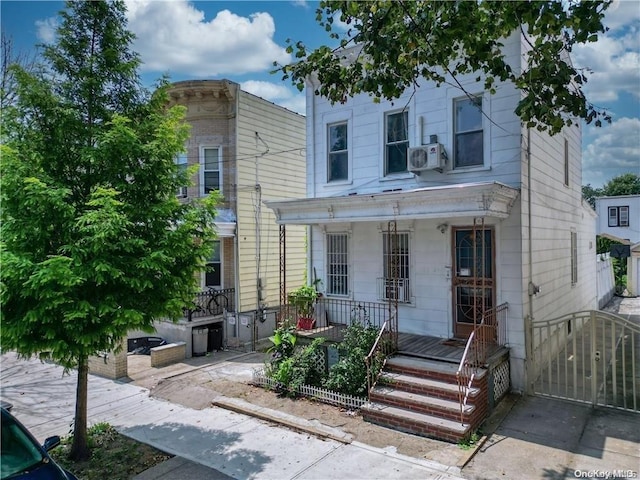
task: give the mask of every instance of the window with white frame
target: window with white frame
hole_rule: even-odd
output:
[[[221,186],[220,149],[216,147],[202,147],[201,150],[202,178],[202,193],[207,194],[214,190],[221,190]]]
[[[410,274],[410,257],[409,232],[400,232],[398,233],[383,233],[383,277],[380,284],[381,290],[379,295],[381,299],[390,300],[397,300],[400,302],[410,302],[410,296],[409,284]]]
[[[470,98],[466,97],[454,100],[454,168],[458,168],[480,166],[484,166],[483,143],[482,97],[478,96]]]
[[[608,227],[629,227],[629,206],[609,206],[608,209]]]
[[[180,176],[184,176],[187,169],[188,161],[187,153],[181,153],[176,157],[175,162],[178,167],[178,173]],[[176,196],[182,198],[187,197],[187,186],[185,185],[177,188],[176,192]]]
[[[222,288],[222,267],[221,244],[219,240],[214,241],[214,246],[212,254],[206,266],[207,266],[205,274],[205,286],[208,287]]]
[[[327,126],[328,132],[328,176],[327,178],[329,182],[335,181],[348,180],[349,167],[348,162],[348,136],[347,121],[333,124]]]
[[[389,113],[385,114],[385,175],[407,172],[407,151],[409,146],[408,133],[408,111],[401,111],[403,112]]]
[[[578,258],[577,237],[577,232],[571,232],[571,285],[575,285],[578,280]]]
[[[349,262],[348,239],[348,234],[344,233],[326,233],[327,255],[327,274],[326,293],[329,295],[340,295],[345,296],[349,295]]]

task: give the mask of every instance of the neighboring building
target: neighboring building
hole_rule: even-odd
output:
[[[366,93],[335,105],[313,93],[319,86],[310,78],[307,87],[307,197],[267,202],[282,226],[309,225],[309,269],[321,278],[328,319],[332,323],[330,300],[397,304],[398,333],[445,339],[467,339],[484,314],[508,303],[503,344],[509,348],[511,387],[518,391],[528,390],[528,326],[532,320],[556,317],[571,312],[595,308],[595,214],[581,198],[581,122],[553,136],[526,128],[514,112],[521,95],[511,84],[501,84],[491,96],[474,74],[459,78],[467,93],[446,84],[440,87],[425,80],[393,102],[374,103]],[[505,42],[513,68],[519,69],[525,42],[515,34]]]
[[[640,295],[640,195],[623,195],[619,196],[596,197],[596,212],[598,216],[596,234],[618,242],[623,246],[617,247],[618,255],[627,255],[627,290],[629,294],[635,296]],[[616,256],[616,251],[611,253]]]
[[[191,185],[180,189],[177,194],[183,201],[202,196],[213,190],[219,190],[224,198],[216,220],[218,236],[217,246],[209,264],[213,271],[203,272],[199,279],[203,292],[196,300],[194,310],[178,323],[157,322],[157,334],[172,342],[181,340],[187,343],[187,356],[192,356],[192,330],[206,326],[215,338],[208,340],[207,350],[218,347],[222,336],[229,346],[252,343],[271,334],[275,325],[275,309],[280,303],[280,278],[279,231],[273,212],[263,207],[263,201],[276,198],[297,198],[305,195],[305,117],[242,90],[238,84],[227,80],[198,80],[173,83],[169,89],[170,105],[183,105],[187,108],[186,121],[191,125],[191,135],[186,144],[186,152],[175,160],[181,165],[199,167]],[[305,270],[305,228],[287,230],[288,251],[286,261],[286,273],[290,284],[302,282]],[[207,292],[209,286],[217,292],[213,296]]]
[[[640,242],[640,195],[622,195],[620,196],[605,196],[596,198],[596,212],[598,216],[596,234],[628,244],[635,244]]]

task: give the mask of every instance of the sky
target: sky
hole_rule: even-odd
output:
[[[132,48],[140,54],[143,64],[140,72],[145,83],[150,86],[164,74],[169,74],[172,81],[192,79],[228,79],[238,83],[247,91],[302,114],[305,110],[305,95],[279,76],[271,73],[274,60],[283,65],[295,59],[286,52],[286,40],[301,41],[311,48],[332,42],[327,33],[315,21],[317,3],[303,0],[285,1],[238,1],[126,0],[128,8],[128,28],[137,36]],[[594,43],[573,48],[572,59],[576,66],[590,69],[589,81],[584,91],[592,103],[609,111],[613,119],[612,123],[603,127],[585,126],[583,133],[583,184],[599,188],[613,177],[626,173],[640,174],[640,0],[615,0],[606,12],[605,23],[610,29]],[[15,52],[26,53],[33,51],[36,45],[53,41],[58,20],[56,13],[65,7],[61,1],[0,0],[0,19],[2,31],[13,40]]]

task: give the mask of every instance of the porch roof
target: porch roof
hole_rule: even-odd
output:
[[[285,200],[265,201],[266,205],[274,211],[277,224],[296,224],[305,225],[350,222],[383,221],[409,219],[432,219],[462,217],[484,217],[507,218],[520,190],[498,182],[484,182],[451,185],[377,193],[355,194],[340,196]]]

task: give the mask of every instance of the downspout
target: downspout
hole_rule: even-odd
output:
[[[240,299],[240,267],[239,232],[239,218],[238,213],[239,181],[237,160],[238,156],[238,121],[240,109],[240,91],[235,94],[235,101],[236,105],[235,112],[235,194],[235,209],[236,225],[234,239],[234,267],[235,271],[234,278],[234,285],[235,309],[234,307],[235,322],[233,326],[233,336],[239,340],[238,326],[240,321],[239,317]]]
[[[533,350],[533,337],[532,332],[533,312],[533,300],[535,293],[533,280],[532,231],[532,198],[531,175],[531,132],[529,126],[527,129],[527,144],[526,148],[527,166],[527,191],[528,245],[528,283],[527,287],[528,297],[528,312],[525,323],[525,353],[526,357],[525,364],[525,388],[529,391],[529,374],[532,366]]]
[[[315,136],[316,132],[315,125],[315,111],[316,101],[315,88],[313,88],[313,80],[309,79],[312,88],[308,91],[311,95],[311,111],[307,110],[307,118],[312,118],[310,136],[311,140],[305,160],[307,169],[311,166],[310,176],[306,175],[310,178],[311,199],[316,197],[316,186],[315,163],[316,154],[315,153]],[[311,278],[311,272],[313,272],[313,229],[312,225],[307,225],[307,284],[311,284],[315,279]],[[312,161],[309,162],[309,157]]]

